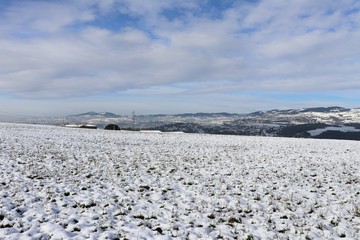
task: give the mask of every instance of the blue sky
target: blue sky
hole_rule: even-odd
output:
[[[210,0],[66,0],[61,1],[18,0],[0,2],[0,88],[1,114],[62,115],[90,111],[109,111],[125,115],[135,110],[138,114],[198,112],[235,112],[240,113],[264,110],[338,105],[348,107],[360,107],[360,2],[356,0],[324,0],[320,1],[306,0],[285,1],[281,0],[252,1]]]

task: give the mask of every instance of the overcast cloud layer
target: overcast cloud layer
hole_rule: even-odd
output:
[[[359,101],[357,94],[360,90],[360,1],[354,0],[294,0],[290,1],[276,0],[256,1],[172,0],[114,0],[22,1],[0,2],[0,95],[3,101],[8,101],[10,105],[5,110],[22,105],[21,101],[34,104],[44,105],[46,101],[70,106],[70,100],[91,99],[88,109],[95,101],[102,108],[111,101],[120,101],[142,111],[150,104],[160,106],[152,111],[175,112],[174,107],[181,111],[230,111],[237,112],[270,108],[297,107],[302,104],[343,105],[355,106]],[[123,107],[119,104],[117,108],[109,109],[119,112]],[[211,109],[207,104],[216,104]],[[194,102],[199,105],[193,109]],[[190,103],[184,99],[191,99]]]

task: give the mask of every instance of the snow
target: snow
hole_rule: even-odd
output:
[[[305,113],[302,115],[308,118],[316,120],[317,122],[331,124],[338,124],[338,122],[345,123],[358,123],[360,120],[360,111],[357,109],[351,109],[350,111],[344,112],[311,112]],[[300,116],[303,114],[298,115]]]
[[[140,130],[141,133],[161,133],[161,131],[157,130]]]
[[[360,142],[350,141],[204,135],[198,134],[166,134],[77,129],[48,126],[11,124],[0,124],[0,239],[220,239],[360,239]]]
[[[319,135],[324,132],[329,131],[333,131],[350,132],[360,132],[360,129],[356,129],[355,127],[347,126],[331,126],[333,127],[329,127],[317,129],[308,131],[308,132],[311,136],[315,136]]]
[[[74,128],[80,128],[81,125],[70,124],[66,124],[68,125],[65,125],[65,127]]]

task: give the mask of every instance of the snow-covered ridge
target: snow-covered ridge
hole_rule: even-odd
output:
[[[256,124],[260,123],[285,125],[294,124],[311,124],[315,123],[334,124],[343,124],[360,123],[360,113],[359,109],[350,109],[339,107],[330,107],[326,108],[322,107],[312,108],[295,109],[262,111],[246,114],[222,113],[198,113],[176,114],[139,115],[134,118],[132,116],[122,116],[111,113],[99,113],[91,112],[67,117],[66,120],[72,122],[86,122],[92,124],[104,125],[108,123],[117,123],[121,127],[131,127],[134,123],[134,119],[138,128],[154,128],[159,130],[159,127],[169,124],[198,124],[204,126],[215,126],[228,125],[232,128],[239,127],[238,122],[243,126],[246,124]]]
[[[360,140],[360,133],[356,130],[360,129],[360,110],[344,108],[343,107],[322,107],[295,109],[262,111],[255,112],[248,114],[241,114],[221,112],[222,113],[196,113],[174,114],[136,115],[134,112],[127,116],[123,116],[108,112],[91,112],[63,117],[51,118],[34,118],[18,119],[17,122],[60,125],[96,125],[97,128],[104,128],[109,124],[116,124],[120,129],[133,130],[149,130],[167,132],[176,132],[201,133],[222,134],[243,135],[256,136],[260,135],[273,136],[300,137],[332,138],[354,140]],[[311,136],[308,131],[310,130],[323,129],[327,127],[338,127],[343,125],[355,130],[351,132],[343,132],[327,131],[315,136]],[[4,121],[1,116],[0,114],[0,121]]]
[[[226,136],[195,134],[165,134],[76,129],[49,126],[0,124],[0,239],[193,239],[339,239],[360,239],[360,142],[325,140]]]

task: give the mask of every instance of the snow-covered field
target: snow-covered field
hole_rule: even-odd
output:
[[[331,127],[322,128],[308,131],[307,132],[312,136],[316,136],[322,134],[323,132],[330,131],[350,132],[360,132],[360,129],[356,129],[355,127],[347,126],[333,126]]]
[[[360,239],[360,142],[328,140],[272,138],[186,134],[173,134],[143,133],[65,128],[48,126],[0,124],[0,239],[297,239]]]

